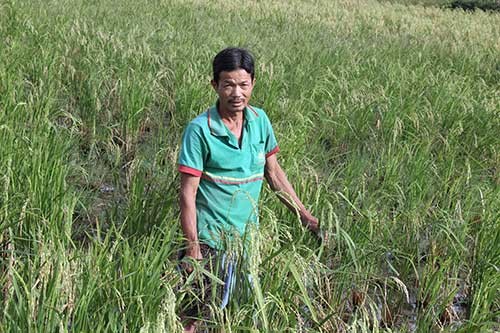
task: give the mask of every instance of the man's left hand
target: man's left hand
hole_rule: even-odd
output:
[[[312,232],[317,235],[319,235],[319,231],[320,231],[318,219],[311,214],[310,213],[306,213],[306,214],[301,215],[301,220],[302,224],[306,227]]]
[[[301,215],[301,220],[302,224],[310,230],[318,239],[322,241],[323,244],[328,244],[329,238],[329,237],[328,233],[323,230],[320,229],[320,224],[317,218],[312,215],[313,214],[308,213],[306,214]]]

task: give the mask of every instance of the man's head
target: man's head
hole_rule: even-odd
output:
[[[233,71],[239,69],[243,69],[250,74],[252,81],[254,78],[254,62],[253,58],[251,54],[248,50],[241,48],[237,48],[231,47],[223,50],[218,53],[215,57],[213,61],[213,80],[215,83],[219,83],[220,73],[224,71],[228,72]]]
[[[213,62],[213,79],[211,83],[214,89],[217,93],[219,97],[219,110],[223,112],[227,112],[231,113],[243,111],[250,99],[254,84],[254,63],[253,58],[249,51],[239,48],[226,48],[216,55]]]

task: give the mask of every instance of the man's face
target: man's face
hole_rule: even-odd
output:
[[[232,113],[242,112],[248,104],[249,102],[254,85],[254,80],[252,80],[250,73],[243,69],[238,69],[233,71],[222,71],[219,76],[219,81],[217,84],[213,79],[211,83],[219,97],[219,107],[221,111]]]

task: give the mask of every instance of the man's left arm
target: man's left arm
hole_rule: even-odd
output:
[[[316,234],[319,234],[319,226],[318,219],[311,214],[305,207],[296,194],[286,175],[279,164],[275,153],[266,158],[265,171],[265,177],[272,190],[282,194],[278,196],[283,203],[293,212],[299,215],[303,225]]]

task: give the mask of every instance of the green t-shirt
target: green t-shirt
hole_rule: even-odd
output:
[[[236,138],[221,120],[217,107],[213,106],[190,122],[184,131],[179,158],[179,171],[201,177],[196,198],[196,204],[197,226],[199,241],[215,248],[222,248],[225,237],[230,237],[235,232],[242,236],[248,223],[258,223],[258,208],[257,204],[261,190],[264,177],[264,169],[266,158],[279,151],[277,143],[270,121],[263,110],[249,106],[244,111],[244,122],[240,147]]]

